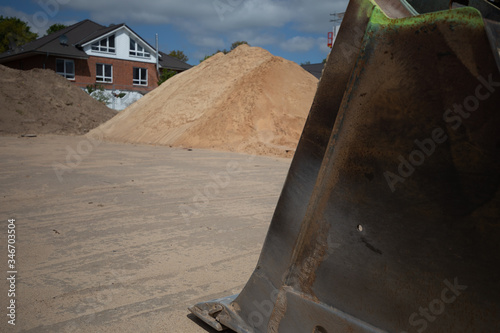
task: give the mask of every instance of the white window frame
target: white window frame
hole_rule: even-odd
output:
[[[130,38],[129,49],[129,56],[133,57],[146,58],[150,58],[151,54],[150,53],[146,51],[146,49],[141,46],[137,41],[132,38]],[[142,48],[142,52],[140,49],[138,48]],[[133,42],[133,46],[131,45]]]
[[[137,67],[133,67],[133,85],[146,86],[148,86],[148,69],[146,68]],[[136,68],[137,69],[139,69],[139,78],[136,79],[134,76]],[[145,78],[142,77],[142,70],[146,71],[145,72]]]
[[[64,77],[69,80],[75,80],[75,64],[74,60],[68,59],[56,58],[56,73]],[[57,62],[59,61],[63,61],[64,63],[64,71],[62,72],[57,71]],[[69,73],[67,70],[67,66],[65,65],[68,63],[72,63],[73,67],[73,73]]]
[[[97,41],[91,44],[91,50],[97,52],[107,53],[114,54],[116,53],[115,35],[113,34]],[[114,46],[110,46],[110,38],[112,38]]]
[[[98,63],[96,65],[96,82],[105,83],[112,83],[113,81],[113,66],[112,64]],[[111,70],[111,75],[110,77],[106,76],[106,69],[105,71],[106,66],[110,66]],[[102,76],[98,76],[97,72],[97,68],[98,66],[102,66]]]

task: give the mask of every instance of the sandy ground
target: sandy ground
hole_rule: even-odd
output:
[[[238,293],[253,271],[291,160],[231,153],[140,145],[94,142],[82,136],[45,136],[33,138],[0,137],[0,183],[2,191],[0,198],[0,215],[4,222],[0,231],[0,269],[7,275],[7,219],[16,218],[16,327],[7,324],[8,282],[1,282],[0,300],[3,311],[0,332],[214,332],[205,325],[191,316],[186,308],[198,302]]]

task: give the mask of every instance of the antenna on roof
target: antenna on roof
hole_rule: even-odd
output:
[[[59,41],[61,45],[63,45],[67,46],[68,44],[68,37],[64,34],[63,34],[59,37]]]

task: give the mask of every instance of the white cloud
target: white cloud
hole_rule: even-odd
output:
[[[24,12],[18,11],[10,7],[6,6],[0,6],[0,15],[1,15],[5,17],[12,17],[10,16],[16,17],[25,16],[26,14]]]
[[[269,35],[260,35],[262,36],[257,36],[250,38],[246,39],[250,45],[255,46],[263,46],[277,43],[277,37]]]
[[[213,48],[223,48],[225,44],[223,39],[214,37],[200,36],[194,36],[189,38],[190,42],[198,46]]]
[[[254,46],[279,45],[284,50],[291,52],[305,52],[315,47],[314,37],[300,37],[304,34],[326,37],[326,33],[331,30],[330,13],[345,11],[348,0],[213,0],[150,0],[146,1],[128,0],[54,0],[61,8],[85,12],[89,18],[103,25],[126,23],[130,26],[139,25],[160,25],[168,24],[187,40],[196,46],[214,51],[218,48],[228,48],[231,42],[238,40],[245,40]],[[33,15],[19,12],[10,15],[32,18],[30,26],[37,29],[42,33],[58,18],[57,13],[48,15],[49,19],[41,28],[37,28],[37,21],[33,19]],[[297,36],[283,43],[283,34],[291,32]],[[39,4],[34,6],[42,13],[47,13]],[[324,46],[315,46],[324,51]],[[58,8],[52,8],[57,12]]]
[[[266,0],[247,0],[240,9],[236,10],[232,15],[228,15],[227,24],[236,25],[232,27],[247,28],[277,27],[281,27],[293,18],[293,13],[290,9],[283,5],[283,3]]]
[[[68,2],[67,7],[90,12],[91,18],[104,23],[109,23],[112,21],[116,23],[123,22],[145,24],[167,24],[172,23],[177,24],[183,21],[188,21],[199,28],[201,23],[205,21],[209,18],[215,19],[217,15],[210,1],[182,0],[184,1],[168,0],[153,0],[149,1],[123,0],[73,0]]]
[[[321,52],[325,54],[325,55],[328,54],[331,50],[328,46],[328,39],[324,37],[319,37],[321,38],[317,38],[317,44],[320,51]]]
[[[250,45],[255,46],[261,46],[273,44],[277,44],[277,37],[272,35],[270,32],[263,31],[263,29],[246,29],[244,30],[240,30],[233,32],[228,36],[229,40],[234,41],[247,41]]]
[[[345,10],[348,0],[319,0],[312,2],[304,0],[211,0],[207,1],[191,0],[151,0],[146,2],[134,0],[70,0],[66,6],[74,9],[89,11],[92,18],[103,23],[118,22],[128,22],[150,24],[174,24],[190,31],[201,30],[208,32],[228,32],[235,29],[241,29],[275,27],[282,27],[287,24],[292,24],[298,31],[309,32],[322,32],[331,29],[329,13]]]
[[[296,36],[281,43],[280,42],[280,47],[284,50],[290,52],[306,52],[312,49],[314,46],[316,42],[314,38],[312,37],[308,37]]]
[[[330,14],[337,12],[344,12],[349,2],[344,0],[336,1],[315,1],[314,3],[298,0],[293,2],[296,4],[291,6],[294,8],[301,8],[296,12],[301,13],[294,18],[293,22],[296,26],[295,27],[298,31],[312,33],[326,33],[331,30],[332,26]]]

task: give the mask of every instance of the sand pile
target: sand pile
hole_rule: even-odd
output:
[[[110,109],[103,104],[95,100],[79,88],[51,70],[36,69],[27,71],[16,70],[0,65],[0,135],[43,134],[84,134],[114,116],[116,112]]]
[[[299,139],[315,93],[318,80],[295,63],[273,55],[261,48],[242,45],[226,55],[220,53],[208,59],[199,65],[170,79],[141,99],[95,130],[97,134],[110,141],[167,145],[181,147],[205,148],[267,155],[292,156]]]

